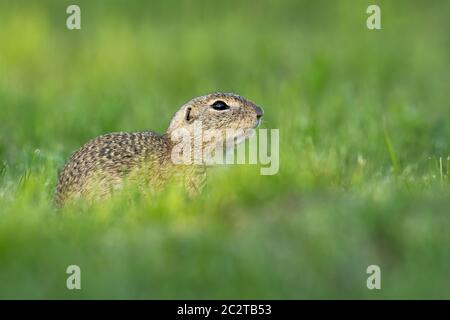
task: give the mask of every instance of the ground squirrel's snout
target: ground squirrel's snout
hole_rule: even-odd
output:
[[[255,108],[257,118],[258,120],[262,118],[263,114],[264,114],[263,109],[255,105],[254,106],[254,110]]]
[[[260,107],[256,105],[253,105],[253,108],[256,114],[256,122],[253,128],[257,128],[260,124],[262,116],[263,118],[264,113],[263,109]]]

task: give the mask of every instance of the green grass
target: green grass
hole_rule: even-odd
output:
[[[367,1],[257,1],[179,1],[144,2],[106,1],[78,1],[82,11],[82,30],[69,32],[65,27],[67,1],[0,1],[0,298],[431,298],[450,298],[449,272],[450,257],[449,106],[449,1],[378,1],[382,11],[382,31],[369,31],[365,26]],[[131,202],[120,197],[93,207],[79,205],[58,213],[51,202],[57,173],[70,153],[94,136],[113,131],[164,130],[176,109],[190,98],[213,91],[234,91],[265,107],[264,128],[280,129],[280,172],[274,176],[260,176],[258,166],[231,166],[212,169],[204,194],[193,200],[173,189],[152,199],[135,196]],[[82,291],[67,291],[65,268],[74,263],[82,269]],[[382,290],[366,289],[366,267],[373,264],[381,266]]]

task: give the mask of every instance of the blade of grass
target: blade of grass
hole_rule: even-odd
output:
[[[394,175],[397,175],[399,171],[399,163],[397,155],[394,147],[388,130],[385,121],[383,127],[385,143],[389,154],[392,167]]]

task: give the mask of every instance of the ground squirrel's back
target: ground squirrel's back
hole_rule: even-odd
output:
[[[96,192],[96,197],[108,194],[111,190],[116,189],[126,174],[143,163],[156,163],[167,161],[166,157],[168,148],[167,141],[162,136],[152,132],[136,132],[134,133],[112,133],[100,136],[90,141],[73,154],[67,163],[61,171],[59,175],[55,196],[55,201],[58,206],[64,203],[68,198],[85,197],[89,197],[89,193],[94,191],[94,183],[102,186]]]

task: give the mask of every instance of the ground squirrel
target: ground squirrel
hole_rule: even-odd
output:
[[[175,114],[171,120],[168,128],[164,134],[159,134],[149,131],[124,133],[126,132],[111,133],[100,136],[88,142],[73,154],[59,174],[54,200],[58,207],[77,198],[84,198],[90,200],[97,200],[111,194],[113,190],[122,189],[125,179],[137,180],[147,188],[157,189],[172,178],[182,179],[186,190],[191,194],[197,193],[203,184],[206,173],[206,167],[204,163],[176,164],[173,160],[174,146],[180,142],[175,139],[177,131],[193,133],[199,123],[203,130],[214,130],[222,134],[222,138],[209,141],[201,141],[201,151],[212,145],[223,144],[226,130],[249,130],[257,127],[263,114],[263,110],[252,102],[238,95],[230,93],[213,93],[192,99],[181,107]],[[244,140],[246,135],[237,135],[233,138]],[[195,133],[190,143],[195,144]],[[195,157],[195,151],[191,154]]]

